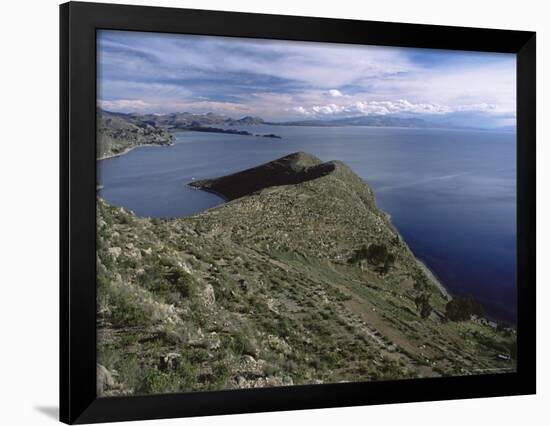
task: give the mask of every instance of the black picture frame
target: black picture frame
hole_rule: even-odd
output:
[[[60,351],[60,420],[69,424],[300,409],[529,394],[536,393],[535,290],[535,232],[536,36],[534,32],[286,16],[89,3],[70,2],[60,5]],[[513,53],[517,54],[517,212],[518,352],[516,373],[378,382],[330,384],[208,392],[103,398],[96,398],[96,179],[95,123],[96,115],[96,34],[97,29],[110,29],[360,44]]]

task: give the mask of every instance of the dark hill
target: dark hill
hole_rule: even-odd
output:
[[[334,162],[324,163],[315,156],[301,152],[297,152],[259,166],[218,178],[201,180],[190,183],[190,186],[215,192],[230,200],[238,198],[269,187],[302,183],[311,180],[324,176],[334,171],[336,166]]]

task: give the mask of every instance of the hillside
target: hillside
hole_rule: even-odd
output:
[[[222,193],[230,201],[195,216],[165,220],[136,217],[130,212],[98,200],[98,391],[100,395],[131,394],[411,378],[509,371],[515,369],[514,351],[515,331],[494,328],[481,318],[455,322],[445,319],[446,293],[429,271],[417,260],[383,211],[377,208],[373,192],[350,168],[338,161],[324,163],[309,154],[296,153],[252,169],[224,177],[198,182],[193,185]]]
[[[154,125],[149,124],[135,117],[126,114],[114,113],[98,109],[97,116],[96,155],[98,159],[102,159],[122,154],[136,147],[146,145],[171,145],[173,142],[173,136],[167,131]]]
[[[322,163],[316,158],[307,154],[301,153],[295,153],[262,165],[226,176],[218,178],[194,181],[189,184],[190,186],[218,193],[227,199],[232,200],[268,187],[295,184],[318,178],[335,171],[336,163]]]
[[[134,117],[155,126],[170,128],[180,128],[206,126],[218,125],[235,126],[247,126],[263,124],[264,120],[259,117],[246,116],[239,119],[234,119],[210,112],[205,114],[199,114],[187,112],[177,112],[179,113],[155,114],[130,114]]]

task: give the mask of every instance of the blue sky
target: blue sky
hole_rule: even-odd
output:
[[[419,117],[429,121],[477,127],[511,126],[515,124],[515,55],[320,43],[114,31],[99,31],[98,36],[98,102],[105,109],[124,112],[159,113],[188,111],[198,113],[214,112],[235,118],[247,115],[258,115],[269,121],[327,119],[376,114]]]

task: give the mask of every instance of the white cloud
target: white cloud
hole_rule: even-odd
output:
[[[413,103],[404,99],[400,99],[396,101],[357,101],[352,103],[341,105],[337,105],[333,103],[324,105],[313,105],[309,107],[300,106],[293,108],[293,111],[307,117],[340,116],[367,115],[373,115],[404,114],[408,113],[415,114],[436,115],[447,114],[455,112],[491,112],[496,110],[496,106],[487,103],[458,105],[453,106],[443,105],[435,103]]]
[[[409,75],[405,78],[391,78],[378,81],[375,85],[375,94],[377,98],[391,99],[405,94],[407,99],[426,103],[435,102],[455,108],[474,105],[481,107],[483,104],[492,105],[495,112],[515,112],[516,104],[516,85],[515,64],[510,61],[505,64],[498,63],[475,67],[471,67],[466,65],[434,70],[427,70]]]
[[[233,117],[237,116],[252,115],[255,111],[250,106],[237,103],[225,102],[219,102],[203,100],[189,101],[180,101],[172,100],[169,102],[163,99],[150,101],[122,99],[115,100],[97,100],[100,107],[107,110],[128,113],[136,112],[141,113],[157,113],[161,114],[175,112],[174,111],[199,113],[212,112]]]
[[[159,112],[189,111],[194,112],[216,112],[228,115],[260,115],[267,120],[284,121],[305,117],[331,117],[367,114],[424,114],[441,115],[456,112],[482,113],[486,115],[515,115],[515,62],[512,55],[487,54],[442,52],[413,49],[322,43],[317,43],[140,33],[107,32],[100,39],[98,96],[105,108],[122,111]],[[431,52],[431,63],[417,60],[427,52]]]
[[[137,100],[125,99],[119,99],[117,100],[99,100],[98,102],[101,107],[106,110],[112,111],[123,112],[142,112],[146,111],[150,108],[150,104],[142,100],[136,99]]]

